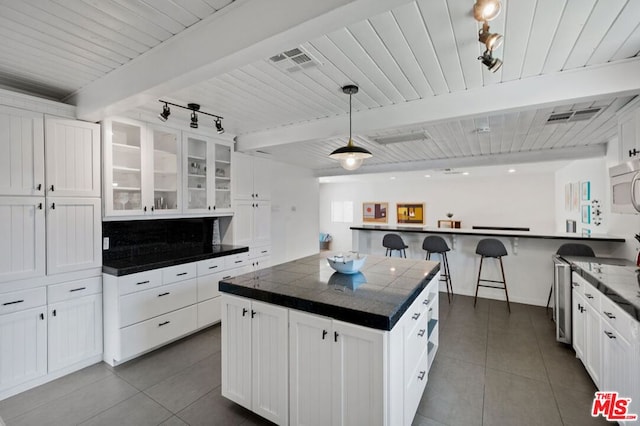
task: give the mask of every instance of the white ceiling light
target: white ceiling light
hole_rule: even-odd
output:
[[[515,173],[516,171],[516,170],[512,168],[513,169],[509,169],[508,172],[511,173]]]
[[[462,174],[465,176],[469,175],[469,172],[463,172]]]

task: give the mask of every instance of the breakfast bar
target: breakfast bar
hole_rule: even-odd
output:
[[[410,425],[415,415],[438,345],[438,285],[440,264],[432,261],[389,258],[369,254],[360,272],[348,275],[336,272],[329,266],[326,256],[318,254],[221,281],[219,285],[222,296],[222,395],[277,424],[337,424]]]

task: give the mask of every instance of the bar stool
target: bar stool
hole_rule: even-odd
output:
[[[485,287],[503,289],[505,290],[506,299],[509,312],[510,314],[510,306],[505,275],[503,266],[502,257],[508,254],[506,249],[502,242],[496,239],[490,238],[479,240],[475,253],[481,255],[481,258],[474,300],[474,308],[476,305],[479,286]],[[502,281],[496,280],[482,279],[481,276],[482,265],[485,258],[496,258],[499,260],[502,277]],[[500,283],[504,286],[488,285],[480,284],[481,280],[483,282]]]
[[[409,247],[405,243],[400,236],[396,234],[385,234],[382,243],[386,250],[385,256],[392,256],[393,251],[395,250],[399,251],[400,256],[406,257],[406,253],[405,249]]]
[[[447,254],[450,249],[444,239],[439,236],[428,236],[423,241],[422,247],[426,252],[426,260],[430,260],[431,253],[435,253],[439,255],[444,269],[441,273],[440,277],[440,281],[444,281],[446,285],[447,295],[449,303],[451,302],[451,298],[453,294],[451,278],[448,261]]]
[[[556,253],[557,255],[566,256],[589,257],[595,257],[595,253],[591,247],[585,244],[577,243],[566,243],[559,247]],[[550,289],[546,306],[547,310],[549,308],[551,296],[552,296],[554,284],[552,283]]]

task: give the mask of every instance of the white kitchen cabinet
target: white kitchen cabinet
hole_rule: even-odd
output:
[[[212,212],[219,213],[230,212],[232,203],[231,190],[232,171],[231,164],[231,146],[220,141],[215,141],[200,135],[183,133],[183,147],[185,160],[184,211],[206,213]]]
[[[234,185],[234,198],[246,200],[271,200],[272,164],[271,160],[265,158],[239,153],[234,153],[233,157],[234,165],[233,177]]]
[[[85,198],[47,197],[46,233],[47,237],[47,275],[100,267],[102,263],[102,254],[101,237],[102,233],[100,217],[101,213],[100,198]]]
[[[44,197],[0,197],[0,243],[0,282],[6,282],[10,281],[45,276],[45,228]]]
[[[148,167],[152,171],[147,180],[152,190],[147,192],[152,196],[151,200],[143,194],[144,200],[142,205],[149,206],[154,215],[173,214],[180,212],[182,191],[180,190],[182,181],[181,170],[182,151],[179,131],[158,126],[149,126],[147,137],[150,142],[152,154],[147,156],[151,163]]]
[[[271,240],[271,201],[236,200],[235,204],[233,224],[234,244],[239,245],[246,245],[251,248],[260,246],[269,245]]]
[[[585,335],[585,317],[582,311],[585,304],[583,296],[579,293],[577,293],[574,287],[572,301],[572,345],[577,357],[583,360],[585,357],[585,344],[586,340]]]
[[[628,161],[634,158],[640,158],[640,104],[637,100],[627,105],[619,114],[618,119],[618,132],[620,151],[620,162]]]
[[[100,175],[101,171],[100,152],[100,128],[98,124],[47,116],[45,120],[46,174],[46,196],[79,197],[100,197],[101,192]]]
[[[198,328],[204,327],[217,322],[221,321],[221,308],[219,286],[219,281],[229,275],[226,271],[224,257],[220,257],[201,261],[197,263],[197,290],[198,312]]]
[[[44,127],[43,114],[4,106],[0,106],[0,195],[26,195],[31,196],[44,195],[45,186],[44,163]]]
[[[224,295],[222,299],[222,395],[251,410],[277,424],[288,424],[288,312],[285,308],[233,296]]]
[[[47,371],[47,333],[46,304],[7,314],[0,315],[0,400],[3,392],[15,386],[46,375]],[[46,301],[46,297],[41,301]]]
[[[597,386],[601,383],[602,360],[601,339],[600,300],[600,292],[580,276],[574,273],[572,277],[573,295],[572,307],[573,315],[573,346],[577,357],[581,359],[588,372]]]

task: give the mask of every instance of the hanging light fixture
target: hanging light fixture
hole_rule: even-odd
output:
[[[223,117],[218,115],[205,112],[200,110],[200,105],[195,103],[190,103],[185,106],[169,102],[162,100],[158,101],[164,104],[162,112],[157,116],[161,121],[166,122],[169,117],[170,113],[169,105],[184,109],[191,110],[190,123],[190,128],[196,129],[199,127],[198,122],[198,114],[196,113],[207,115],[215,118],[214,123],[218,134],[224,133],[225,131],[222,125],[222,121]]]
[[[495,72],[502,66],[503,62],[498,58],[493,58],[493,51],[501,46],[503,42],[503,36],[497,33],[491,33],[488,22],[494,19],[499,15],[501,8],[501,2],[498,0],[477,0],[474,6],[473,13],[476,20],[483,23],[482,27],[478,34],[478,41],[486,46],[483,54],[477,58],[491,71]]]
[[[352,95],[358,93],[358,86],[352,85],[347,85],[342,88],[342,92],[349,95],[349,137],[348,144],[345,146],[335,150],[328,156],[333,159],[339,160],[342,167],[347,170],[357,170],[362,164],[364,159],[372,157],[371,152],[361,147],[355,146],[352,140]]]
[[[478,58],[489,70],[495,73],[503,64],[502,60],[493,57],[491,51],[487,50]]]

